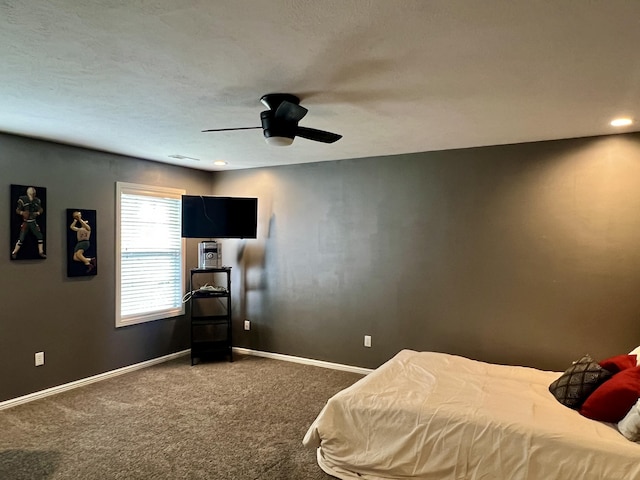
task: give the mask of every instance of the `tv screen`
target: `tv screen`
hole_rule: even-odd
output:
[[[187,238],[257,238],[257,198],[227,197],[182,195],[182,237]]]

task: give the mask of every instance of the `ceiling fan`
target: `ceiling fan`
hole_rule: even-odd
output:
[[[280,146],[290,146],[296,136],[324,143],[333,143],[340,139],[341,135],[325,131],[299,126],[298,122],[308,113],[307,109],[299,105],[300,99],[295,95],[283,93],[270,93],[262,96],[260,100],[268,109],[260,113],[261,126],[255,127],[241,127],[203,130],[203,132],[211,132],[256,129],[262,128],[265,140],[269,145]]]

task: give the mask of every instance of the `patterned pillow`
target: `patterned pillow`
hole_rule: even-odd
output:
[[[559,402],[568,407],[574,409],[578,409],[592,392],[602,383],[613,375],[610,372],[603,368],[588,355],[586,355],[576,361],[556,380],[549,386],[549,390]]]

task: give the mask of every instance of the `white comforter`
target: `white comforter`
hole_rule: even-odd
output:
[[[317,448],[318,463],[325,472],[342,479],[398,479],[415,478],[427,480],[640,480],[640,446],[624,438],[614,426],[587,419],[559,403],[548,391],[548,385],[561,374],[522,367],[495,365],[446,354],[403,350],[386,363],[350,387],[332,397],[310,427],[303,440],[306,446]]]

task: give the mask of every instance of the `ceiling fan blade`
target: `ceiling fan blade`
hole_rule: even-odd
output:
[[[259,126],[257,127],[242,127],[230,128],[214,129],[202,130],[203,133],[206,132],[231,131],[238,130],[258,129],[263,127]]]
[[[297,123],[307,114],[308,110],[301,106],[286,100],[283,100],[280,104],[275,111],[274,117],[277,121],[290,122]]]
[[[298,127],[296,130],[296,136],[297,136],[311,140],[326,143],[333,143],[337,141],[342,138],[342,135],[320,130],[304,127]]]

